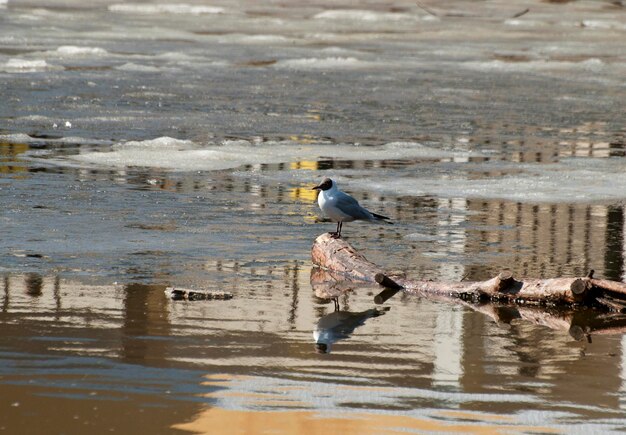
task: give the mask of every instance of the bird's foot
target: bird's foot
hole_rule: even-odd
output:
[[[341,238],[341,234],[337,232],[331,232],[329,233],[331,237],[331,238],[336,239]]]

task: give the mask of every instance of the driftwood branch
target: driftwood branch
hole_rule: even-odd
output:
[[[622,334],[626,332],[626,314],[618,313],[608,313],[594,308],[578,307],[551,307],[531,305],[520,305],[485,302],[473,302],[454,297],[438,294],[428,294],[423,296],[443,302],[459,304],[487,316],[499,325],[507,325],[522,322],[543,326],[554,330],[566,332],[576,340],[584,340],[591,341],[591,334]],[[325,299],[336,300],[340,297],[354,290],[364,287],[369,289],[375,284],[358,280],[351,280],[345,276],[327,271],[318,267],[313,267],[311,275],[311,284],[316,296]],[[395,294],[404,290],[402,287],[398,288],[386,287],[374,297],[374,302],[378,304],[383,303]]]
[[[508,270],[489,280],[477,282],[438,282],[410,280],[387,273],[379,266],[370,262],[343,239],[334,239],[325,233],[316,239],[312,251],[313,263],[318,266],[311,271],[311,283],[317,296],[324,298],[334,299],[357,287],[379,285],[385,288],[373,298],[380,305],[399,292],[414,294],[431,299],[460,304],[487,316],[499,324],[511,324],[522,321],[544,326],[551,329],[565,331],[576,340],[591,340],[591,334],[621,334],[626,332],[626,283],[593,278],[593,270],[586,277],[516,280]]]
[[[315,265],[339,275],[345,280],[355,280],[380,284],[388,289],[395,290],[402,289],[406,293],[428,296],[437,295],[474,302],[501,302],[522,305],[563,306],[579,306],[600,307],[606,310],[619,312],[626,311],[626,283],[592,278],[593,272],[584,277],[516,280],[509,271],[503,271],[497,276],[486,281],[469,282],[440,282],[411,280],[391,275],[385,272],[382,267],[370,262],[343,239],[333,239],[327,232],[316,239],[312,248],[312,260]],[[382,295],[377,302],[381,303],[390,296]]]

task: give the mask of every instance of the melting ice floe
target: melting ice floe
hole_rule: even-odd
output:
[[[231,141],[201,147],[192,141],[180,140],[168,137],[163,137],[151,140],[127,142],[114,145],[111,152],[98,152],[88,151],[68,158],[71,162],[94,166],[117,167],[152,167],[180,171],[217,170],[233,168],[248,164],[265,163],[279,163],[326,158],[353,160],[372,160],[422,158],[450,158],[459,153],[431,148],[412,142],[397,142],[375,147],[323,143],[303,144],[294,141],[266,142],[257,145],[247,140]],[[68,164],[67,160],[56,159],[57,164]]]
[[[224,12],[224,8],[211,6],[194,5],[182,3],[164,4],[123,3],[109,5],[108,9],[112,12],[146,14],[160,14],[164,13],[175,14],[188,14],[192,15],[213,14],[219,14]]]
[[[45,152],[42,154],[46,155],[51,153],[46,148],[57,148],[83,146],[104,146],[111,145],[111,141],[107,140],[92,139],[75,136],[66,136],[55,139],[47,138],[44,139],[34,138],[28,135],[21,133],[14,134],[0,135],[0,143],[20,144],[22,143],[30,145],[32,147],[43,147]],[[58,120],[57,128],[60,125],[66,128],[71,128],[71,121]],[[32,155],[28,154],[20,157],[28,159]],[[49,118],[44,118],[45,120],[49,120]],[[38,153],[36,154],[40,155],[43,153]]]
[[[582,20],[580,24],[584,27],[590,29],[609,29],[626,30],[626,24],[625,22],[610,20]]]
[[[608,159],[568,158],[554,164],[527,164],[516,166],[523,171],[513,175],[475,179],[468,177],[467,173],[460,173],[453,177],[379,177],[374,183],[365,179],[355,180],[354,184],[358,184],[360,188],[400,195],[422,196],[428,195],[451,198],[501,199],[515,202],[536,203],[578,203],[608,201],[622,201],[626,199],[626,163],[621,159],[614,158]]]
[[[58,69],[63,69],[62,67],[54,66],[49,64],[44,60],[37,59],[33,60],[14,58],[7,61],[4,65],[0,65],[0,71],[11,73],[22,73],[35,72]]]
[[[107,50],[97,47],[73,46],[69,45],[67,46],[60,46],[55,50],[47,53],[62,55],[63,56],[84,56],[95,55],[100,56],[108,54]]]
[[[156,72],[160,72],[164,70],[164,68],[148,65],[143,65],[129,62],[122,65],[115,67],[116,70],[134,72],[147,72],[151,73]]]
[[[539,19],[532,19],[524,17],[525,18],[513,18],[505,20],[504,24],[509,26],[524,27],[552,27],[556,26],[565,27],[576,27],[593,30],[626,30],[626,23],[617,20],[597,19],[577,19],[580,17],[573,17],[569,20],[564,20],[556,22],[554,20],[547,18],[543,20]]]
[[[336,10],[327,10],[317,14],[312,18],[320,20],[333,20],[356,21],[376,22],[385,21],[396,21],[421,20],[421,16],[405,13],[380,12],[368,10],[350,10],[338,9]]]
[[[338,69],[357,68],[375,64],[370,62],[362,61],[353,57],[327,57],[325,58],[306,58],[282,60],[276,63],[275,67],[279,68],[302,69]]]
[[[546,60],[539,59],[522,62],[507,62],[499,60],[481,61],[472,61],[461,63],[460,66],[470,69],[485,71],[503,71],[512,72],[546,70],[572,70],[576,69],[592,71],[597,71],[604,67],[605,63],[600,59],[594,58],[590,58],[579,62]]]
[[[293,141],[282,141],[255,143],[247,140],[229,141],[201,146],[193,141],[162,137],[152,140],[117,143],[103,152],[80,147],[80,154],[64,157],[52,157],[45,160],[50,165],[124,169],[130,167],[156,168],[181,172],[233,169],[247,165],[316,161],[329,159],[358,161],[369,160],[409,160],[417,162],[418,167],[397,168],[392,171],[377,169],[337,169],[328,174],[336,177],[344,187],[394,195],[421,196],[429,195],[445,198],[499,199],[517,202],[535,203],[621,201],[626,200],[626,163],[621,158],[566,158],[554,164],[504,163],[497,159],[480,163],[467,162],[471,152],[436,149],[413,142],[394,142],[379,146],[367,146],[321,143],[305,144]],[[274,174],[267,172],[266,177],[280,179],[285,171]],[[507,174],[494,177],[482,176],[492,171]],[[20,142],[28,142],[29,136],[24,135],[20,138]],[[309,174],[299,178],[311,178]]]
[[[239,33],[232,33],[234,34],[220,35],[218,39],[219,43],[229,43],[252,44],[268,44],[283,43],[294,42],[298,40],[297,38],[288,38],[282,35],[268,34],[259,34],[251,35]]]

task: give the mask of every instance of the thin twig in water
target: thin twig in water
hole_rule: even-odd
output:
[[[420,3],[421,2],[416,2],[416,5],[421,9],[427,13],[432,16],[438,17],[438,15],[434,12]]]
[[[463,13],[447,13],[442,16],[447,17],[455,17],[478,18],[498,18],[496,17],[491,17],[487,16],[475,15]],[[416,1],[415,4],[421,9],[430,15],[435,17],[439,17],[441,16],[421,3]],[[511,19],[520,17],[530,12],[530,8],[528,8],[516,13],[510,17]]]
[[[531,10],[528,8],[524,10],[513,15],[511,18],[517,18],[522,16],[529,12]]]

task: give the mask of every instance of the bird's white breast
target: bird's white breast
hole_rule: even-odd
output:
[[[354,218],[338,209],[336,205],[337,203],[337,196],[338,192],[333,192],[332,189],[327,191],[321,191],[318,197],[318,204],[323,213],[329,218],[333,221],[337,222],[341,221],[345,222],[349,222],[354,220]]]

